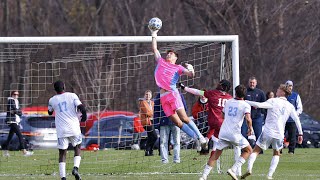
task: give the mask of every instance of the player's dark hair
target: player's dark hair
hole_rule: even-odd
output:
[[[60,80],[59,80],[55,82],[54,85],[54,90],[58,93],[60,93],[64,91],[64,83]]]
[[[246,87],[245,86],[241,84],[242,85],[238,85],[235,89],[235,91],[236,97],[240,98],[244,98],[246,94]]]
[[[230,90],[231,86],[231,84],[228,80],[224,79],[220,81],[217,87],[217,89],[223,91],[228,92]]]
[[[175,54],[178,59],[179,57],[179,56],[177,52],[172,49],[171,50],[167,50],[167,54],[171,52]]]

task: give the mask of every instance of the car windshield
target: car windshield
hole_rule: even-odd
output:
[[[94,126],[96,127],[94,129],[100,129],[102,131],[118,131],[120,127],[121,128],[124,130],[127,129],[133,129],[133,119],[128,117],[122,116],[118,116],[114,117],[110,117],[104,118],[100,121],[96,121]],[[99,128],[98,127],[98,122],[99,124]]]
[[[28,118],[28,121],[29,125],[35,128],[55,128],[55,121],[54,117],[49,117],[46,116],[42,117],[32,117]]]
[[[319,124],[319,122],[315,120],[310,116],[307,114],[303,113],[299,116],[300,118],[301,124]]]

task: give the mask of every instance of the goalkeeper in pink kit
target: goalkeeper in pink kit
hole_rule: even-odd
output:
[[[157,43],[156,39],[158,30],[152,30],[149,28],[151,32],[152,36],[152,47],[157,65],[155,71],[155,80],[157,85],[160,89],[160,101],[163,108],[164,112],[168,118],[172,121],[183,131],[191,137],[199,140],[203,148],[207,149],[207,139],[202,135],[193,121],[191,121],[187,115],[178,90],[176,87],[176,85],[179,79],[180,75],[186,75],[190,77],[194,77],[194,70],[192,65],[186,64],[187,69],[180,65],[177,65],[176,62],[178,58],[178,54],[173,50],[169,50],[165,59],[162,58],[157,48]]]

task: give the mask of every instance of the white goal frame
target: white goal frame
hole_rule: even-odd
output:
[[[151,42],[152,40],[151,36],[56,36],[48,36],[46,37],[0,37],[0,43],[121,43],[126,42],[130,43],[145,42]],[[205,35],[201,36],[157,36],[157,42],[232,42],[232,70],[233,88],[240,84],[239,65],[239,40],[238,35]]]

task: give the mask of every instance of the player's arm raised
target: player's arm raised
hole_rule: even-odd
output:
[[[156,37],[157,39],[157,34],[158,30],[155,31],[151,30],[149,31],[151,31],[152,39],[152,49],[154,53],[155,59],[157,62],[160,57],[161,59],[161,55],[157,47],[157,42]]]

